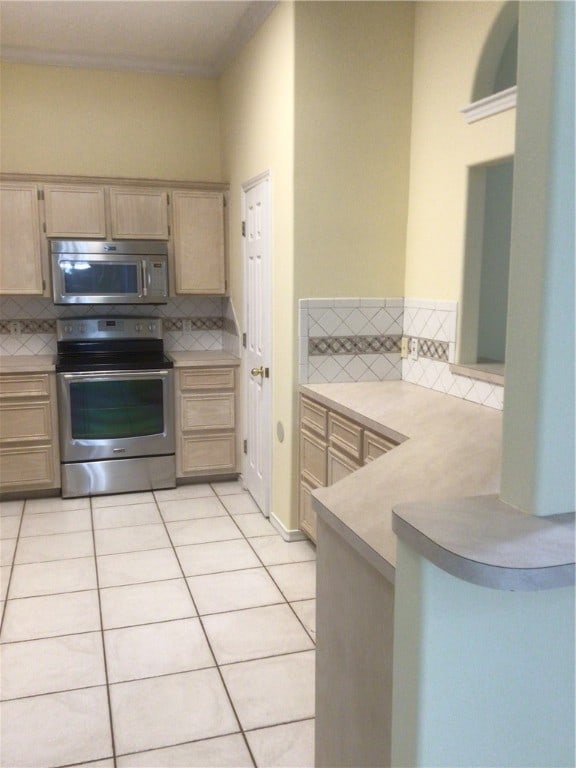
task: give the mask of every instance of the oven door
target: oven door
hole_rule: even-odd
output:
[[[122,459],[155,455],[173,454],[175,449],[174,428],[173,370],[155,370],[151,371],[82,373],[58,373],[59,424],[61,456],[63,462],[78,462],[108,459]]]

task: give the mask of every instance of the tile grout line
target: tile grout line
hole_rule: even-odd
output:
[[[269,567],[275,567],[273,566],[267,566],[261,558],[257,550],[253,547],[249,538],[245,537],[247,542],[267,573],[274,583],[291,610],[305,631],[308,636],[314,644],[314,648],[316,648],[316,641],[315,639],[308,630],[301,618],[295,610],[291,602],[299,602],[297,601],[289,601],[280,586],[274,578],[273,574],[270,572]],[[274,565],[286,565],[295,564],[297,563],[283,563]],[[311,560],[309,561],[296,561],[299,562],[315,562],[315,560]],[[302,600],[309,599],[316,599],[315,598],[302,598]]]
[[[244,729],[228,688],[226,684],[203,621],[194,598],[177,551],[176,547],[173,542],[166,521],[164,521],[160,507],[156,500],[158,512],[161,518],[168,536],[185,584],[191,599],[205,639],[215,664],[215,668],[218,674],[243,739],[253,764],[254,768],[258,768],[256,761],[245,734]],[[228,512],[217,493],[216,495],[225,510],[228,516]]]
[[[16,555],[20,538],[20,533],[24,517],[24,511],[26,503],[26,499],[22,506],[22,510],[20,516],[20,521],[18,526],[18,530],[16,538],[16,542],[12,556],[10,566],[10,570],[8,578],[8,583],[6,589],[6,594],[4,600],[4,605],[2,611],[2,615],[0,618],[0,639],[8,606],[9,592],[15,565]]]
[[[215,663],[215,667],[218,672],[231,707],[233,711],[245,744],[254,765],[256,766],[256,761],[246,737],[246,732],[249,732],[302,721],[314,720],[314,717],[299,718],[280,723],[275,723],[255,728],[244,729],[239,718],[222,674],[221,666],[227,667],[246,661],[250,661],[253,659],[245,660],[241,659],[235,662],[230,662],[224,665],[220,665],[217,660],[204,626],[203,618],[199,613],[186,576],[180,560],[177,546],[173,543],[167,523],[163,517],[158,500],[154,497],[154,502],[159,515],[159,522],[151,524],[163,525],[170,543],[168,547],[158,547],[152,549],[166,549],[171,548],[176,557],[182,576],[177,578],[183,578],[193,605],[195,609],[207,643]],[[235,527],[239,530],[240,536],[238,539],[231,539],[228,541],[239,541],[243,540],[247,542],[257,561],[261,566],[253,566],[253,568],[258,567],[262,567],[268,575],[278,590],[281,597],[281,602],[276,602],[272,605],[279,605],[288,604],[300,625],[301,624],[306,634],[310,639],[314,647],[306,650],[314,650],[315,642],[303,621],[297,613],[281,588],[274,578],[269,569],[270,566],[266,565],[252,544],[251,538],[241,528],[236,519],[237,516],[232,514],[227,508],[219,494],[216,491],[215,496],[223,507],[224,513],[217,517],[226,517],[234,521]],[[92,504],[90,510],[91,514],[92,526],[91,535],[92,533],[93,557],[95,564],[97,585],[96,585],[99,604],[100,622],[100,630],[102,642],[106,680],[109,714],[111,731],[114,765],[117,759],[114,735],[110,694],[110,689],[111,683],[109,682],[107,665],[105,639],[102,613],[101,590],[105,587],[100,587],[98,568],[98,559],[96,547],[96,530],[93,524],[94,519],[93,512]],[[294,651],[280,654],[271,654],[270,656],[260,657],[253,660],[259,660],[262,658],[273,658],[280,655],[283,656],[303,652],[301,651]],[[246,608],[241,608],[230,611],[222,611],[212,615],[218,615],[218,613],[237,612],[251,610],[260,606],[250,606]],[[149,624],[165,623],[178,620],[177,618],[163,622],[146,622],[140,625],[126,625],[129,626],[145,626]],[[184,518],[181,522],[190,522],[191,520],[202,519],[207,520],[215,517],[212,515],[206,518]],[[16,545],[12,560],[10,576],[11,578],[15,562],[17,547]],[[24,508],[23,510],[19,525],[17,541],[18,542],[24,517]],[[215,736],[202,739],[194,739],[188,742],[181,743],[192,743],[196,741],[202,741],[213,738],[217,738],[220,736]],[[128,526],[114,526],[111,528],[102,530],[117,530],[127,527],[133,527],[133,525]],[[275,565],[289,565],[307,561],[290,561],[286,563],[272,564]],[[220,544],[220,540],[215,542],[199,542],[190,546],[193,546],[209,543]],[[100,687],[98,686],[85,686],[82,688],[65,690],[79,690]],[[62,561],[62,557],[58,560],[52,561],[37,561],[41,564],[49,562],[57,562]],[[69,560],[85,558],[87,554],[78,558],[65,558],[64,561]],[[272,536],[277,533],[273,531],[269,534],[263,534],[260,536]],[[109,589],[119,588],[127,585],[114,585]],[[27,597],[43,597],[47,595],[31,595]],[[151,551],[149,550],[134,550],[133,553],[144,551]],[[178,580],[176,579],[161,579],[161,581]],[[89,590],[74,590],[74,592],[91,591]],[[69,634],[89,634],[89,632],[84,633],[66,633]],[[111,556],[125,553],[110,553]],[[143,582],[146,583],[152,583],[159,580],[154,578],[153,582]],[[60,593],[48,593],[51,594],[67,594],[67,592]],[[98,762],[101,758],[96,758],[93,762]],[[200,497],[203,498],[214,498],[214,496]],[[70,763],[69,765],[81,765],[77,763]],[[66,635],[48,636],[51,637],[57,637]],[[142,679],[149,679],[147,678],[135,678],[135,680]],[[223,494],[225,498],[231,494]],[[116,627],[113,629],[121,629],[124,627]],[[153,751],[159,747],[145,751]],[[40,696],[45,694],[35,694],[35,696]],[[130,551],[124,554],[133,554]],[[46,638],[32,638],[35,639],[48,639]],[[145,525],[149,523],[142,523],[139,525]],[[188,501],[188,499],[182,499],[182,501]],[[299,600],[305,600],[308,598],[302,598]],[[150,677],[158,677],[158,675],[154,675]],[[214,575],[212,573],[203,575]],[[171,522],[179,522],[181,521],[168,521]],[[234,569],[237,570],[247,570],[245,569]],[[28,697],[17,697],[20,698],[30,698]],[[222,571],[222,573],[227,573],[227,571]],[[67,533],[76,533],[74,532],[64,532]],[[178,673],[168,673],[171,674],[180,674]],[[314,561],[312,557],[310,561]]]
[[[98,563],[96,548],[96,541],[94,525],[92,500],[90,498],[90,513],[92,528],[93,555],[94,561],[98,607],[100,623],[100,634],[101,638],[105,679],[109,721],[111,738],[112,752],[112,756],[114,768],[117,766],[114,726],[112,711],[110,685],[103,622]]]
[[[261,538],[258,536],[252,537],[248,537],[236,521],[235,517],[228,509],[223,501],[221,501],[229,516],[235,523],[245,541],[246,541],[268,575],[272,580],[290,609],[297,619],[310,639],[314,644],[314,648],[316,648],[316,641],[308,630],[304,623],[293,607],[292,605],[270,571],[268,567],[263,561],[256,549],[251,544],[250,538]],[[246,491],[254,502],[255,505],[256,503],[249,491]],[[261,509],[259,511],[263,518],[269,522],[263,515]],[[310,561],[302,561],[306,563]],[[284,563],[288,565],[292,563]],[[278,533],[275,530],[274,533]]]
[[[316,642],[307,629],[303,622],[294,609],[292,605],[281,588],[256,550],[252,545],[249,537],[244,532],[235,520],[235,516],[230,512],[223,502],[221,502],[226,509],[229,515],[236,525],[245,540],[252,550],[264,569],[275,585],[286,603],[298,621],[313,644],[313,648],[307,650],[316,652]],[[270,656],[260,658],[274,658],[278,656],[290,655],[303,652],[301,651],[295,651],[282,654],[277,654]],[[281,606],[284,603],[274,603]],[[250,661],[255,661],[260,659],[253,659]],[[304,718],[306,719],[316,719],[315,718]],[[250,730],[259,730],[257,729],[247,729]],[[231,666],[232,664],[222,666]],[[292,723],[297,721],[288,721]],[[251,499],[254,498],[249,494]],[[259,514],[262,514],[261,509]],[[242,662],[234,662],[237,663],[244,663]],[[244,733],[244,729],[241,731]]]

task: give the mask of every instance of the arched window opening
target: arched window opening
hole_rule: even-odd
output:
[[[504,7],[495,21],[482,50],[477,69],[470,101],[475,102],[516,85],[518,26],[518,2],[509,2]]]

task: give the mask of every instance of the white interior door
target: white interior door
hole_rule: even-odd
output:
[[[245,452],[244,483],[266,517],[270,514],[271,466],[271,279],[270,224],[270,177],[267,173],[243,185],[243,208],[245,295],[245,331],[244,378],[245,406]]]

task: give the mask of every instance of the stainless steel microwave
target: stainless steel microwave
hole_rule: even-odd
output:
[[[55,304],[166,304],[168,297],[168,264],[167,243],[158,241],[64,241],[52,240],[51,245],[51,262],[53,299]]]

